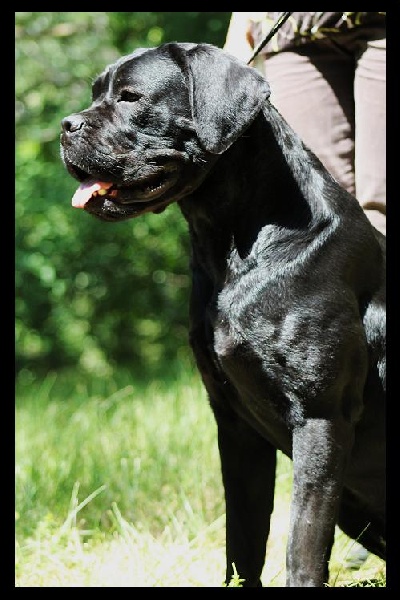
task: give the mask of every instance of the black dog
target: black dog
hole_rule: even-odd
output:
[[[193,282],[190,311],[190,339],[218,426],[218,439],[226,503],[226,581],[231,580],[233,562],[246,587],[259,587],[273,507],[276,448],[292,458],[294,471],[290,529],[287,551],[287,587],[322,587],[328,580],[328,566],[336,525],[382,559],[385,555],[385,238],[371,226],[355,198],[342,189],[269,102],[269,83],[257,72],[209,44],[172,43],[151,49],[140,49],[110,66],[94,81],[92,106],[62,120],[61,151],[66,168],[81,184],[72,202],[102,220],[114,221],[136,217],[148,211],[158,212],[176,200],[187,221],[191,237]]]

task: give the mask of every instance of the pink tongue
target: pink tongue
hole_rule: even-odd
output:
[[[92,179],[88,179],[80,184],[79,188],[78,188],[73,196],[72,201],[72,206],[78,208],[83,208],[85,204],[89,201],[93,194],[101,189],[106,190],[112,186],[112,183],[101,182]]]

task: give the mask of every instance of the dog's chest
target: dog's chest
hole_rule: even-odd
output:
[[[245,362],[249,364],[255,364],[258,358],[263,357],[279,348],[279,334],[284,316],[284,308],[274,294],[272,287],[255,270],[246,276],[241,276],[226,284],[216,297],[212,312],[212,324],[214,335],[214,350],[221,361]]]
[[[282,322],[286,319],[279,305],[270,305],[271,298],[267,291],[253,290],[232,287],[228,287],[220,293],[212,311],[213,350],[222,375],[227,376],[237,391],[239,401],[245,409],[250,411],[264,423],[279,420],[286,423],[292,421],[293,411],[296,412],[296,400],[289,401],[286,392],[295,376],[286,345],[282,343]]]
[[[272,321],[265,318],[261,319],[245,309],[239,316],[235,310],[234,315],[228,316],[226,312],[219,310],[213,329],[213,351],[219,371],[221,381],[229,380],[233,392],[215,400],[225,403],[227,400],[232,408],[277,447],[289,455],[291,444],[291,430],[294,423],[302,419],[302,408],[298,399],[286,393],[292,386],[293,373],[287,367],[286,353],[281,351],[276,339],[277,329]]]
[[[224,371],[233,372],[244,369],[258,376],[267,376],[271,370],[267,368],[267,364],[272,368],[274,362],[281,363],[285,361],[284,357],[279,358],[279,346],[277,320],[262,313],[257,304],[249,303],[249,299],[236,297],[234,302],[226,304],[220,296],[220,301],[215,308],[215,316],[213,320],[213,349]]]

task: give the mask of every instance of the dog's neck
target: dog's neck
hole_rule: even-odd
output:
[[[182,211],[189,224],[190,235],[196,240],[196,247],[201,248],[202,256],[198,258],[219,281],[225,270],[228,258],[234,250],[244,260],[256,246],[283,243],[286,234],[304,236],[306,232],[315,232],[329,225],[335,218],[330,207],[323,200],[322,187],[337,185],[318,160],[305,146],[271,104],[267,101],[261,113],[239,139],[218,159],[210,173],[199,189],[179,203]],[[258,176],[261,168],[264,176]]]

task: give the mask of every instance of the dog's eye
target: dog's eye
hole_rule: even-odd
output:
[[[122,90],[119,97],[118,101],[121,102],[134,102],[138,101],[141,97],[141,94],[128,90]]]

